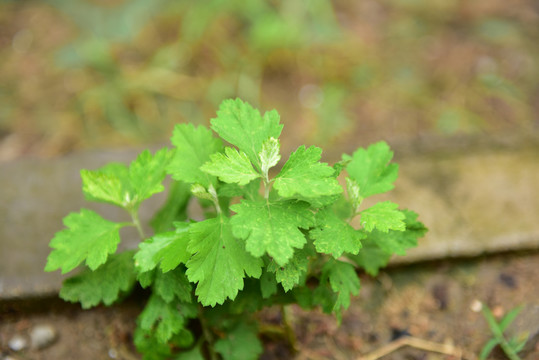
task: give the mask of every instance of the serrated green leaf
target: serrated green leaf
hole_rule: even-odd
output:
[[[150,271],[142,272],[137,272],[137,274],[136,278],[142,288],[146,288],[150,286],[153,282],[155,277],[155,272],[157,271],[151,270]]]
[[[306,229],[314,225],[314,214],[310,211],[307,203],[292,201],[274,202],[242,200],[240,204],[231,205],[231,209],[237,213],[231,220],[232,229],[235,236],[246,240],[246,250],[256,257],[260,257],[267,252],[280,266],[284,265],[292,258],[295,248],[302,248],[306,242],[306,238],[299,228]]]
[[[209,160],[211,155],[222,150],[222,143],[220,139],[215,138],[210,130],[203,126],[196,128],[191,124],[177,124],[174,129],[173,135],[171,139],[172,144],[176,146],[176,150],[172,159],[167,169],[174,179],[190,183],[198,183],[206,187],[216,182],[216,178],[202,171],[200,167]]]
[[[304,280],[307,273],[309,261],[307,252],[302,249],[295,251],[294,255],[291,260],[289,260],[287,264],[280,266],[274,261],[269,264],[267,268],[268,271],[275,273],[275,280],[282,285],[286,293]]]
[[[370,232],[376,229],[386,233],[390,230],[395,230],[402,231],[406,230],[406,225],[404,221],[405,215],[397,209],[399,205],[388,201],[377,203],[371,207],[361,212],[361,224],[366,231]]]
[[[401,210],[401,213],[405,215],[404,222],[406,227],[405,231],[391,230],[385,233],[375,229],[371,233],[367,234],[368,238],[375,242],[377,246],[389,254],[405,255],[407,250],[413,247],[417,246],[417,240],[425,234],[427,230],[423,224],[416,220],[418,215],[415,212],[407,210]]]
[[[262,149],[258,155],[260,160],[261,166],[261,170],[266,179],[268,178],[268,173],[269,169],[277,165],[281,157],[279,153],[280,151],[280,144],[278,139],[271,137],[265,141],[262,145]]]
[[[119,163],[111,163],[97,170],[92,171],[88,170],[81,170],[81,176],[83,184],[83,191],[87,199],[93,201],[110,203],[128,209],[138,207],[142,201],[150,197],[154,194],[164,190],[162,183],[166,175],[165,170],[171,158],[171,152],[165,148],[156,152],[154,156],[147,150],[144,151],[130,164],[129,169],[126,165]]]
[[[393,157],[393,153],[385,142],[379,142],[370,146],[366,150],[361,148],[355,151],[350,162],[346,165],[346,169],[349,175],[352,179],[356,180],[359,185],[361,197],[365,198],[372,195],[386,192],[394,188],[393,184],[398,176],[398,164],[388,164]],[[343,157],[347,161],[350,157]]]
[[[81,209],[80,213],[71,213],[63,219],[64,224],[67,228],[56,233],[49,245],[53,249],[47,259],[45,271],[53,271],[58,269],[62,269],[62,274],[69,272],[86,260],[86,264],[92,270],[96,269],[107,261],[107,257],[115,252],[120,241],[119,229],[127,225],[124,223],[115,223],[104,219],[96,213],[87,209]]]
[[[128,292],[133,286],[135,282],[135,272],[132,258],[133,252],[123,252],[125,253],[111,255],[106,263],[93,271],[86,269],[81,273],[65,280],[60,291],[60,297],[66,301],[75,302],[81,302],[82,308],[87,309],[97,305],[101,302],[106,305],[110,305],[116,301],[122,293]]]
[[[185,274],[185,270],[183,268],[179,268],[172,271],[165,273],[158,271],[156,272],[156,276],[153,287],[153,291],[162,298],[165,302],[169,303],[176,299],[182,302],[192,302],[191,293],[192,287]]]
[[[241,323],[232,330],[228,332],[226,337],[215,342],[215,350],[222,355],[224,360],[257,360],[264,350],[261,343],[257,336],[257,332],[256,328],[245,323]]]
[[[112,162],[97,170],[88,170],[84,169],[80,171],[82,182],[82,189],[86,199],[90,201],[110,203],[124,208],[130,205],[132,193],[130,186],[128,167],[124,164]]]
[[[151,330],[155,331],[156,339],[161,343],[166,343],[171,339],[174,334],[178,334],[185,326],[187,319],[197,317],[197,305],[189,303],[182,303],[178,301],[166,302],[161,297],[156,294],[152,294],[146,306],[139,316],[137,320],[141,329],[148,331]]]
[[[280,135],[282,127],[278,113],[275,110],[267,112],[262,117],[259,111],[255,109],[250,105],[238,99],[234,100],[230,99],[222,102],[217,113],[217,117],[211,120],[212,128],[222,138],[228,142],[236,146],[245,153],[258,170],[261,170],[261,163],[258,155],[262,149],[263,143],[268,139],[272,137],[277,139]]]
[[[356,273],[354,266],[348,263],[332,259],[330,259],[324,266],[322,270],[322,278],[328,278],[332,290],[338,294],[334,306],[334,310],[338,317],[340,318],[342,310],[347,309],[350,305],[350,300],[351,296],[359,294],[360,286],[360,281]]]
[[[211,161],[205,163],[201,168],[201,170],[214,176],[227,183],[236,183],[240,185],[245,185],[256,178],[261,176],[254,169],[249,159],[246,154],[230,147],[225,147],[225,154],[219,153],[212,154],[210,157]]]
[[[316,216],[317,227],[310,231],[310,235],[318,252],[332,255],[336,260],[345,252],[353,254],[357,254],[361,248],[361,241],[366,235],[356,230],[346,222],[339,218],[332,209],[327,208],[318,212]]]
[[[346,254],[347,257],[354,262],[372,276],[378,275],[379,269],[385,267],[388,263],[390,259],[392,253],[387,252],[381,249],[377,244],[377,243],[369,238],[362,240],[362,248],[357,255],[350,254]]]
[[[189,233],[191,238],[188,249],[193,255],[187,263],[187,276],[191,282],[198,282],[196,293],[200,302],[205,306],[215,306],[215,304],[222,304],[227,298],[234,299],[239,290],[243,289],[245,274],[257,278],[261,275],[262,260],[255,258],[245,250],[243,242],[233,237],[228,217],[219,217],[192,224]]]
[[[322,149],[312,146],[306,149],[305,146],[300,146],[290,157],[283,167],[281,171],[275,178],[274,187],[282,197],[291,197],[297,194],[307,198],[315,198],[323,196],[334,195],[342,193],[342,188],[339,184],[334,176],[334,169],[324,163],[319,162],[321,157]]]
[[[134,257],[136,266],[140,273],[155,269],[160,263],[160,268],[164,273],[175,268],[180,264],[188,261],[191,255],[187,248],[189,242],[188,223],[179,223],[177,230],[158,234],[150,238],[139,244],[139,250]]]
[[[163,191],[164,187],[162,183],[166,175],[166,169],[174,152],[164,148],[155,153],[153,156],[148,150],[143,151],[129,166],[129,172],[130,186],[133,192],[134,203],[139,203],[155,194]]]

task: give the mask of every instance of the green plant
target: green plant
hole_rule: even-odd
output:
[[[520,360],[518,354],[524,347],[528,339],[528,335],[523,337],[517,335],[508,340],[507,341],[503,333],[504,333],[507,328],[515,319],[522,309],[522,307],[515,308],[510,311],[501,319],[499,323],[496,320],[491,310],[487,306],[483,305],[481,309],[482,312],[494,337],[486,343],[480,353],[479,358],[481,360],[487,359],[487,357],[494,348],[499,345],[510,360]]]
[[[320,161],[322,149],[301,146],[291,155],[278,173],[271,171],[281,160],[279,138],[282,128],[276,110],[263,115],[242,100],[225,100],[211,123],[219,138],[215,138],[209,128],[187,124],[177,124],[171,140],[176,149],[162,149],[153,154],[145,150],[129,165],[113,163],[95,171],[81,170],[83,192],[88,200],[110,203],[125,209],[131,216],[131,222],[116,223],[104,219],[95,212],[85,209],[64,218],[66,228],[57,233],[50,243],[52,249],[45,270],[69,272],[85,262],[86,266],[82,272],[64,282],[60,295],[65,301],[80,302],[85,309],[102,303],[110,305],[131,291],[137,282],[144,288],[151,287],[151,295],[138,320],[134,339],[137,349],[148,359],[176,358],[254,359],[263,351],[258,335],[269,327],[258,326],[254,314],[265,306],[281,306],[283,326],[277,328],[294,348],[294,337],[283,306],[296,303],[307,310],[319,306],[327,313],[334,313],[340,319],[343,311],[349,307],[351,295],[358,295],[360,287],[356,266],[374,275],[386,264],[393,253],[404,254],[426,231],[413,211],[397,209],[397,204],[387,201],[362,209],[363,199],[391,190],[398,175],[398,165],[390,163],[393,154],[386,143],[380,142],[345,156],[332,167]],[[172,184],[169,199],[151,222],[155,235],[147,237],[139,220],[138,209],[143,201],[164,189],[162,183],[167,173],[175,180]],[[137,250],[115,253],[120,240],[119,228],[131,226],[137,228],[142,240]],[[186,209],[192,195],[198,199],[206,220],[196,221],[188,218]],[[345,183],[347,197],[338,179]],[[222,139],[232,145],[224,147]]]

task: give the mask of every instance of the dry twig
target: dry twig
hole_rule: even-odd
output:
[[[359,358],[358,360],[376,360],[391,353],[404,346],[409,346],[418,349],[430,352],[442,353],[443,354],[455,356],[457,359],[461,359],[463,354],[462,350],[452,345],[437,343],[413,337],[405,336],[407,337],[402,337],[366,355]]]

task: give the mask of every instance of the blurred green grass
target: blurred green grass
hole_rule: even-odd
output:
[[[267,1],[212,0],[196,2],[181,0],[56,0],[34,1],[0,1],[0,161],[26,154],[61,154],[77,149],[166,142],[176,122],[207,123],[223,99],[237,96],[264,110],[277,108],[287,129],[285,148],[301,142],[336,147],[352,142],[355,146],[381,139],[410,141],[427,136],[488,135],[537,132],[539,125],[539,7],[534,0],[472,2],[459,0],[365,0],[354,2],[341,0]]]

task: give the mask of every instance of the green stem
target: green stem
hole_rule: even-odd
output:
[[[282,318],[282,322],[284,327],[285,334],[288,341],[291,349],[293,353],[297,353],[298,351],[296,338],[295,333],[289,321],[287,311],[287,307],[284,305],[280,305],[281,314]]]
[[[500,345],[500,346],[503,350],[507,356],[510,360],[521,360],[521,359],[518,355],[505,339],[503,336],[500,339],[499,337]]]
[[[133,209],[128,211],[131,216],[133,224],[136,228],[140,236],[142,241],[144,241],[146,238],[145,234],[140,221],[138,213],[138,209]]]
[[[213,335],[210,329],[209,328],[203,313],[204,312],[203,308],[199,303],[198,312],[198,318],[200,322],[202,330],[203,335],[208,345],[208,349],[209,355],[211,360],[218,360],[218,358],[217,354],[214,349],[214,340]]]

